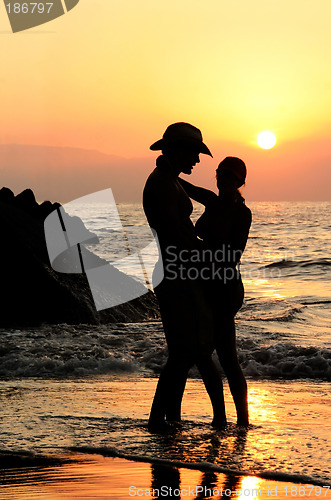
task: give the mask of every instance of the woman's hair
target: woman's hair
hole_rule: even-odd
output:
[[[223,172],[228,172],[234,176],[238,182],[237,197],[238,201],[245,202],[245,200],[243,197],[239,188],[245,185],[246,175],[247,171],[245,163],[239,158],[235,157],[231,157],[229,156],[220,162],[216,171],[216,180],[218,185],[219,176]]]

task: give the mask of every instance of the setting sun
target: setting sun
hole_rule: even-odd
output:
[[[260,133],[259,134],[257,138],[257,143],[261,149],[270,149],[274,147],[276,143],[276,137],[272,132],[268,131],[264,131]]]

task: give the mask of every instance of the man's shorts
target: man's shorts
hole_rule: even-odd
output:
[[[169,352],[174,351],[178,354],[195,357],[198,355],[211,354],[213,350],[213,321],[211,308],[208,304],[203,289],[198,281],[190,280],[173,280],[165,279],[154,289],[159,303],[162,321]]]

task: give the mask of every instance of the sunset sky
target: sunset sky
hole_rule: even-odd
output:
[[[79,4],[67,14],[47,24],[19,33],[12,34],[4,5],[0,5],[1,68],[0,73],[1,126],[0,144],[33,145],[87,149],[131,159],[146,158],[146,172],[152,168],[155,156],[149,149],[150,144],[160,138],[167,124],[177,121],[187,121],[199,127],[207,144],[214,154],[214,159],[203,157],[191,180],[211,187],[216,164],[226,155],[242,156],[248,166],[247,195],[250,199],[288,199],[331,200],[331,128],[331,31],[331,0],[207,0],[200,2],[189,0],[151,0],[112,2],[108,0],[80,0]],[[256,145],[257,134],[264,130],[273,131],[278,139],[272,150],[263,150]],[[6,156],[2,154],[0,167],[5,166]],[[125,200],[125,184],[122,195]]]

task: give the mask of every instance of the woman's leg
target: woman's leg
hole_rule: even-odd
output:
[[[221,376],[210,354],[207,356],[199,356],[196,364],[202,377],[205,387],[210,398],[213,409],[213,418],[212,425],[216,427],[224,427],[226,424],[226,418],[224,398],[223,389],[223,385]]]
[[[237,415],[237,421],[238,425],[248,426],[249,422],[247,395],[247,384],[238,359],[236,343],[236,339],[235,322],[233,318],[217,321],[215,334],[216,338],[216,350],[222,367],[228,380],[231,393],[236,407]]]

